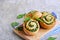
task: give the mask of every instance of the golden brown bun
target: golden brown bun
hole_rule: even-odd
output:
[[[54,26],[55,26],[56,22],[56,19],[51,13],[47,12],[43,12],[42,17],[41,15],[41,20],[44,22],[40,22],[41,27],[46,29],[50,29],[51,28]],[[50,24],[49,25],[49,23],[50,23]]]
[[[23,27],[23,31],[28,35],[34,36],[32,35],[34,35],[39,31],[40,27],[38,21],[34,20],[35,19],[31,19],[27,22],[24,22]],[[30,30],[31,30],[30,26],[28,26],[28,23],[31,21],[35,21],[37,23],[38,27],[38,29],[37,30],[33,32],[29,31]],[[28,28],[29,28],[29,30],[25,29]],[[33,30],[35,28],[34,26]]]
[[[40,22],[41,27],[47,29],[49,29],[55,26],[56,22],[57,21],[53,22],[52,24],[48,25],[46,23],[42,22]]]
[[[25,15],[25,18],[28,17],[35,19],[40,18],[42,15],[42,13],[38,11],[33,12],[35,13],[29,13]]]
[[[37,31],[33,32],[29,31],[25,28],[25,22],[23,25],[23,29],[26,34],[30,36],[32,36],[36,35],[37,32],[38,34],[39,29],[38,27]]]

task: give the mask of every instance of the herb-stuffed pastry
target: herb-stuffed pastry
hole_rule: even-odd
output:
[[[32,35],[33,36],[34,35],[39,31],[40,27],[38,21],[32,19],[28,20],[30,21],[24,22],[23,27],[24,32],[28,35]]]
[[[53,27],[56,23],[56,18],[50,13],[46,12],[42,12],[42,16],[41,19],[42,21],[40,23],[41,27],[47,29],[49,29]]]
[[[27,17],[33,18],[31,19],[36,19],[41,17],[42,15],[42,13],[38,11],[34,10],[34,11],[27,12],[29,13],[25,15],[25,19]]]

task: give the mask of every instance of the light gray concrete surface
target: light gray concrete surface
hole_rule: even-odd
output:
[[[37,10],[42,11],[55,12],[58,16],[58,20],[60,17],[60,0],[0,0],[0,40],[22,40],[22,39],[13,33],[12,28],[10,24],[11,24],[11,22],[15,21],[20,22],[20,25],[22,23],[22,19],[18,19],[20,20],[16,19],[16,17],[17,15],[23,13],[25,13],[31,10]]]

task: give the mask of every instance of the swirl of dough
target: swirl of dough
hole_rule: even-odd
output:
[[[43,21],[41,22],[40,23],[41,27],[47,29],[49,29],[53,27],[54,25],[55,27],[56,21],[56,20],[54,16],[50,13],[46,12],[42,12],[42,17],[40,19]]]
[[[39,31],[40,27],[38,21],[32,19],[30,20],[26,23],[25,22],[23,29],[24,27],[24,32],[29,35],[34,35]]]
[[[48,24],[52,24],[55,20],[55,17],[51,14],[47,12],[43,13],[43,14],[41,18],[42,19],[44,23]]]

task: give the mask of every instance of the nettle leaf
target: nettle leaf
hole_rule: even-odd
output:
[[[17,19],[23,18],[24,15],[25,17],[25,14],[19,14],[17,17]]]
[[[28,18],[25,18],[24,22],[25,22],[30,20],[30,17],[26,17]]]
[[[17,22],[12,22],[11,25],[13,27],[18,26],[20,24]]]
[[[55,40],[57,38],[51,37],[49,37],[48,40]]]

